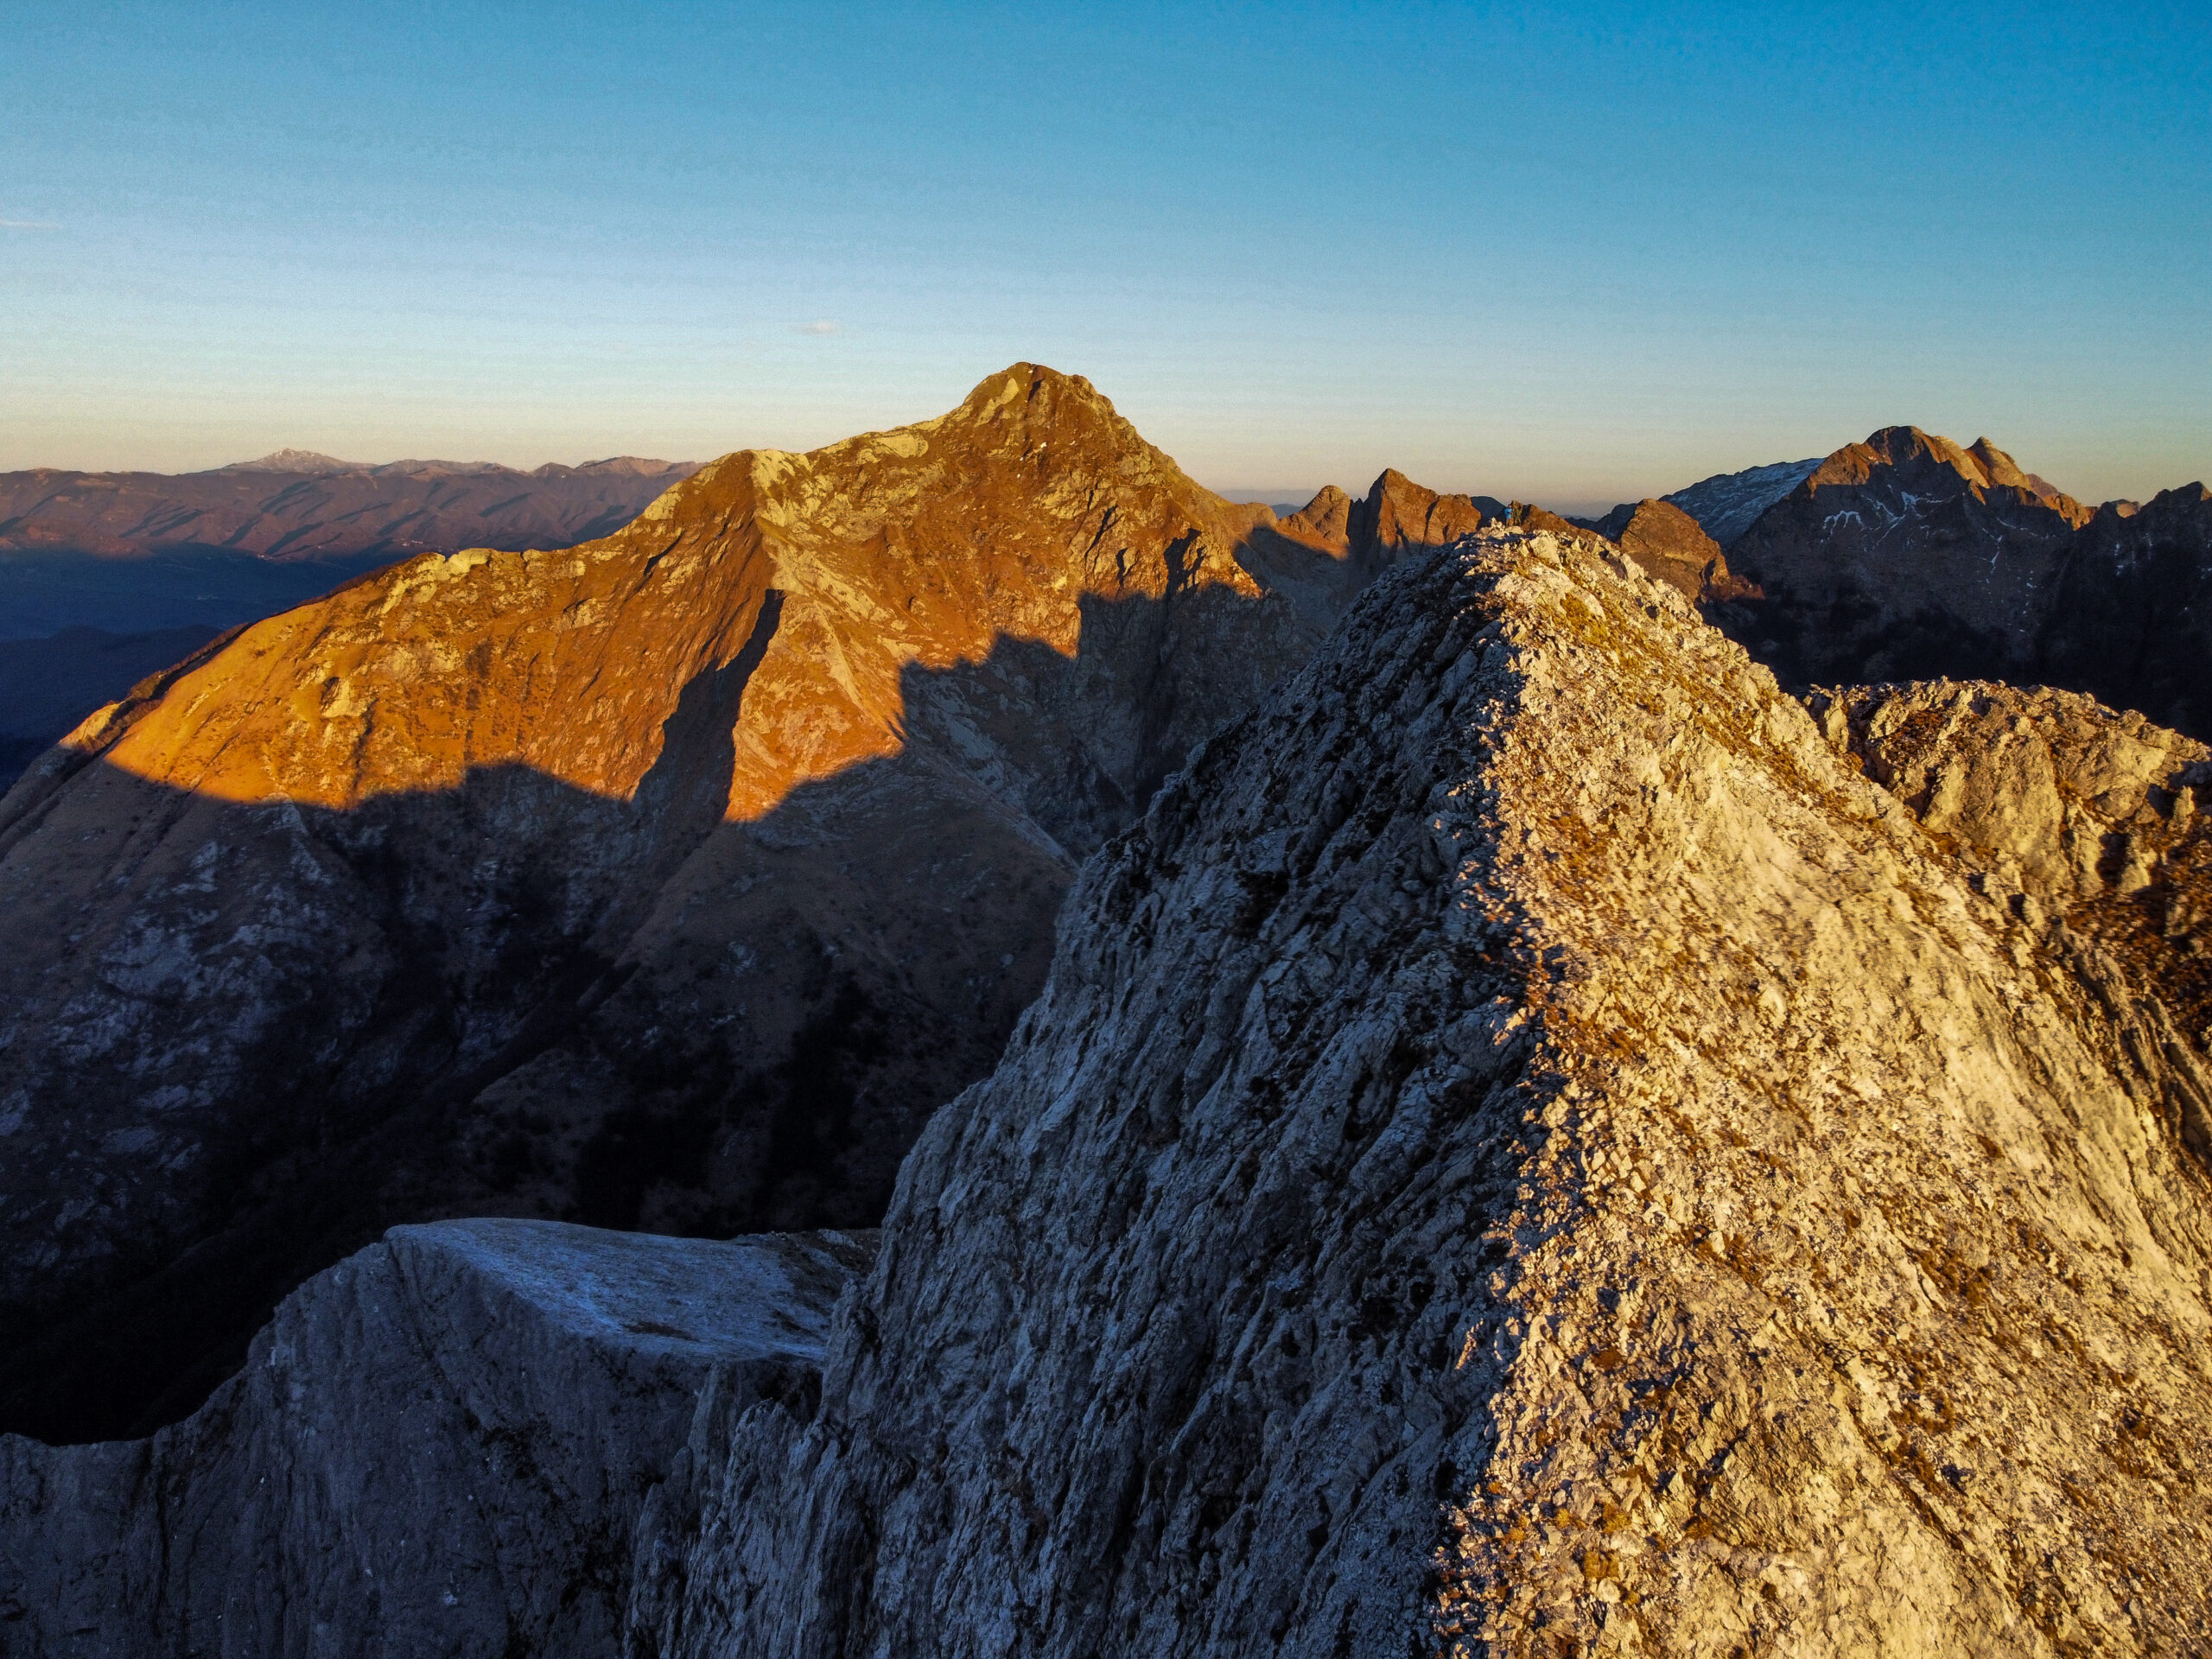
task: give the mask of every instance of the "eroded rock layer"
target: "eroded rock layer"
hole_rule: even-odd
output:
[[[1859,702],[1822,728],[1675,594],[1600,547],[1510,532],[1457,546],[1379,582],[1325,654],[1193,760],[1071,893],[1051,978],[994,1075],[938,1114],[905,1166],[873,1274],[838,1316],[817,1414],[760,1405],[722,1420],[726,1453],[692,1468],[633,1599],[632,1642],[653,1655],[2064,1654],[2193,1652],[2209,1642],[2212,1193],[2174,1103],[2206,1097],[2205,1042],[2165,1018],[2159,984],[2100,979],[2052,914],[2013,902],[2033,878],[2096,899],[2123,883],[2070,854],[2063,806],[2054,857],[1976,854],[1978,746],[1899,737]],[[2170,861],[2185,745],[2026,707],[1991,716],[1948,692],[1923,700],[1936,723],[2017,718],[2018,756],[2042,744],[2055,779],[2116,779],[2087,809]],[[1968,775],[1909,806],[1859,769]]]

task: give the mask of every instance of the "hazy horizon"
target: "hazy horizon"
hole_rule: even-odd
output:
[[[999,365],[1029,359],[1088,377],[1196,479],[1365,481],[1391,465],[1430,485],[1594,508],[1754,465],[1825,453],[1893,423],[1995,443],[2083,499],[2145,496],[2212,474],[2212,124],[2204,95],[2212,26],[2180,7],[2107,10],[1993,33],[1970,15],[1858,6],[1770,14],[1704,5],[1656,21],[1592,7],[1134,8],[1101,17],[1027,10],[749,11],[161,7],[16,18],[0,85],[0,467],[200,471],[283,448],[517,464],[630,454],[698,461],[747,446],[801,448],[941,413]]]

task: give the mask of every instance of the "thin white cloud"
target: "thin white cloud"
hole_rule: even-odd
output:
[[[804,323],[794,325],[795,331],[802,334],[821,336],[836,334],[842,331],[842,324],[833,320],[817,320]]]
[[[57,223],[46,221],[22,221],[9,219],[0,219],[0,230],[12,231],[41,232],[54,231],[60,228]]]

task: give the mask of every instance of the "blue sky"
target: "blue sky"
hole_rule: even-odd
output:
[[[424,454],[531,464],[625,452],[696,458],[754,443],[795,448],[942,411],[992,369],[1025,357],[1087,375],[1202,481],[1282,495],[1398,466],[1429,483],[1585,507],[1672,487],[1714,471],[1827,450],[1892,421],[1998,442],[2077,494],[2139,494],[2212,474],[2212,31],[2202,5],[1992,13],[1956,8],[1319,6],[901,7],[29,5],[0,7],[0,466],[209,466],[290,443],[372,461]]]

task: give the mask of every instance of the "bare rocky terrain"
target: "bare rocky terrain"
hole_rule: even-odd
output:
[[[617,532],[575,548],[418,556],[207,645],[91,716],[0,801],[0,1652],[694,1655],[2152,1654],[2211,1652],[2212,753],[2196,735],[2073,690],[2000,683],[2063,659],[2190,710],[2207,546],[2201,487],[2090,512],[1996,451],[1894,428],[1803,474],[1726,550],[1675,499],[1627,504],[1593,526],[1385,474],[1282,516],[1199,489],[1082,380],[1017,364],[940,418],[798,455],[745,451],[700,469]],[[1970,673],[1857,680],[1920,660]],[[1776,476],[1707,493],[1732,512]]]
[[[1797,461],[1772,463],[1731,474],[1715,474],[1662,499],[1691,516],[1723,550],[1733,545],[1766,509],[1794,490],[1822,463],[1821,456]]]
[[[2207,749],[2071,694],[1955,682],[1830,690],[1805,704],[1608,543],[1497,528],[1387,573],[1309,666],[1189,758],[1133,826],[1105,842],[1071,891],[1050,979],[992,1075],[937,1114],[904,1166],[871,1268],[866,1240],[641,1241],[503,1223],[406,1230],[293,1298],[244,1377],[151,1443],[54,1450],[7,1440],[0,1529],[16,1601],[121,1650],[220,1607],[232,1653],[604,1650],[614,1606],[632,1656],[1101,1654],[2191,1654],[2212,1645],[2206,1389],[2212,1382],[2212,1036],[2205,1015]],[[334,1537],[351,1493],[391,1493],[356,1560],[431,1523],[437,1562],[382,1584],[290,1541]],[[658,1363],[687,1343],[718,1379],[643,1389],[634,1407],[537,1378]],[[341,1372],[386,1347],[429,1360],[405,1445],[372,1427],[390,1389]],[[434,1309],[405,1338],[332,1341],[361,1308]],[[294,1493],[295,1529],[268,1531],[258,1471]],[[359,1476],[363,1441],[404,1460],[411,1484]],[[503,1411],[554,1449],[537,1463],[511,1452]],[[464,1526],[450,1487],[504,1482]],[[576,1425],[614,1423],[601,1477]],[[585,1573],[584,1591],[554,1598],[549,1560]]]
[[[2173,863],[2196,859],[2200,747],[2078,700],[1958,686],[1845,696],[1821,724],[1678,598],[1603,550],[1508,533],[1382,582],[1324,657],[1191,765],[1072,893],[1052,980],[993,1077],[940,1113],[909,1160],[866,1289],[839,1317],[819,1410],[738,1414],[719,1467],[690,1465],[696,1541],[639,1596],[639,1653],[2171,1653],[2203,1650],[2212,1543],[2203,1468],[2212,1312],[2212,1201],[2199,1129],[2212,1072],[2158,970],[2134,974],[2099,941],[2101,906],[2176,887]],[[2202,912],[2168,911],[2163,949],[2199,950]],[[2086,870],[2075,849],[2118,833],[2128,861]]]
[[[409,461],[367,467],[295,449],[196,474],[92,474],[41,469],[0,474],[0,789],[84,717],[218,633],[302,603],[362,573],[427,550],[563,548],[616,530],[696,466],[625,457],[573,467],[553,464],[528,472],[490,464]]]
[[[942,418],[799,455],[742,451],[691,476],[615,536],[567,551],[471,551],[409,561],[219,641],[94,716],[0,800],[0,1424],[60,1440],[140,1432],[186,1413],[243,1357],[246,1340],[285,1292],[395,1223],[489,1212],[690,1234],[874,1224],[904,1153],[935,1107],[988,1071],[1044,976],[1058,902],[1079,861],[1135,816],[1189,748],[1304,659],[1374,570],[1482,523],[1482,507],[1387,474],[1369,498],[1282,522],[1196,486],[1081,380],[1017,365]]]
[[[730,1243],[655,1238],[534,1222],[478,1220],[402,1229],[296,1292],[256,1341],[249,1363],[192,1418],[146,1440],[54,1449],[0,1436],[0,1653],[126,1659],[193,1653],[381,1656],[381,1659],[613,1654],[619,1646],[640,1512],[682,1458],[702,1398],[727,1411],[772,1398],[799,1409],[816,1389],[829,1310],[873,1250],[872,1235],[772,1235]]]
[[[1570,520],[1575,527],[1591,530],[1611,542],[1644,572],[1669,583],[1692,600],[1711,604],[1752,594],[1757,590],[1732,575],[1722,548],[1689,513],[1666,499],[1649,499],[1637,503],[1621,504],[1602,518]]]

